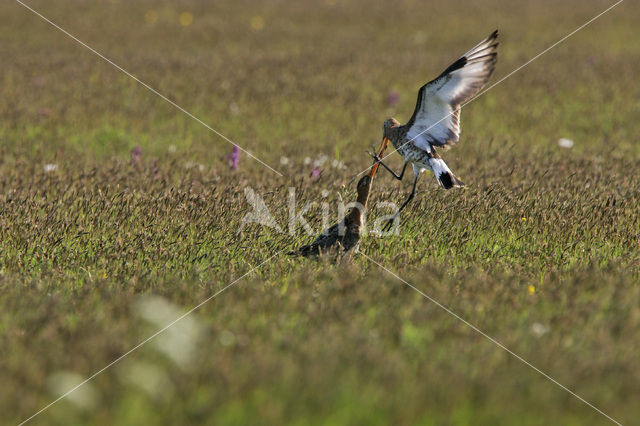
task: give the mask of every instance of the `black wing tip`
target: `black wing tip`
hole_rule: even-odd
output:
[[[498,40],[497,39],[499,35],[499,31],[500,30],[496,29],[480,44],[491,44],[486,48],[490,47],[494,48],[498,46],[499,44]]]
[[[496,40],[498,36],[498,29],[495,29],[487,38],[476,47],[487,43],[491,44],[480,50],[483,51],[486,49],[491,49],[490,53],[481,56],[477,58],[472,54],[470,55],[465,55],[456,60],[456,61],[447,67],[438,77],[439,78],[444,76],[455,71],[464,67],[470,60],[474,60],[479,58],[483,58],[487,56],[496,56],[495,50],[499,44]]]
[[[499,44],[498,40],[497,39],[499,35],[499,31],[500,30],[496,29],[480,44],[491,44],[485,48],[487,48],[491,47],[492,48],[496,48]]]

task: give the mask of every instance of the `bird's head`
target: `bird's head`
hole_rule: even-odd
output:
[[[401,124],[394,118],[389,118],[383,122],[383,138],[390,138],[391,128],[399,126]]]
[[[369,175],[365,175],[358,181],[357,186],[357,190],[358,194],[360,194],[364,192],[368,192],[371,184],[371,178]]]
[[[389,118],[383,122],[383,135],[382,139],[381,144],[378,150],[379,155],[382,156],[388,145],[390,139],[392,135],[392,129],[396,127],[400,126],[400,124],[395,118]],[[372,168],[370,175],[372,178],[375,173],[377,169],[378,165],[376,163]]]
[[[362,220],[362,215],[364,214],[369,196],[372,180],[372,179],[369,175],[365,175],[358,181],[357,186],[357,201],[355,202],[348,215],[349,220],[353,223],[360,224]]]

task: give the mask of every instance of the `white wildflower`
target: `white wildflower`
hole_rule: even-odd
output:
[[[136,361],[121,365],[119,372],[119,376],[122,381],[130,384],[139,387],[153,398],[157,400],[167,400],[173,394],[174,388],[173,384],[165,372],[160,368],[152,364]]]
[[[536,322],[532,324],[531,329],[532,333],[538,337],[540,337],[547,333],[549,331],[549,327],[546,326],[538,322]]]
[[[563,148],[572,148],[574,144],[574,141],[570,139],[564,138],[560,138],[558,141],[558,145]]]
[[[203,332],[202,327],[194,315],[184,316],[184,309],[167,301],[163,298],[158,296],[144,296],[137,302],[138,315],[156,327],[163,327],[180,317],[180,322],[176,322],[153,341],[155,347],[182,368],[194,367],[192,363]]]
[[[228,347],[233,345],[235,341],[235,336],[231,331],[227,330],[223,330],[218,337],[219,343],[223,346]]]
[[[313,165],[315,168],[320,167],[324,165],[328,158],[329,157],[324,154],[322,154],[314,161]]]
[[[55,395],[61,397],[66,394],[65,399],[77,407],[84,410],[89,410],[93,408],[97,405],[98,396],[97,392],[91,383],[83,383],[85,379],[82,375],[68,371],[59,371],[50,375],[48,379],[48,389]],[[67,393],[77,386],[78,386],[72,393]]]

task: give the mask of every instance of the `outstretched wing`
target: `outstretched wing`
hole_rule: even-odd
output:
[[[440,76],[421,87],[413,115],[406,125],[409,129],[406,136],[418,147],[430,152],[430,145],[442,146],[454,144],[459,141],[460,127],[460,105],[479,92],[484,86],[494,71],[497,60],[497,30],[444,70]]]

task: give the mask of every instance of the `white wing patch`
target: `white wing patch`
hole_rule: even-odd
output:
[[[459,107],[456,107],[456,113],[450,104],[435,96],[427,96],[423,103],[423,107],[415,119],[414,125],[410,127],[407,136],[412,140],[414,145],[428,152],[431,152],[431,145],[444,145],[448,143],[454,143],[458,141],[460,131],[458,123],[458,118]]]
[[[410,125],[407,135],[418,148],[431,152],[431,145],[441,146],[454,144],[459,141],[460,129],[459,119],[460,111],[460,105],[479,92],[489,79],[494,69],[497,60],[496,43],[497,32],[494,32],[448,68],[439,77],[423,86],[418,95],[418,100],[414,114],[408,124]]]

